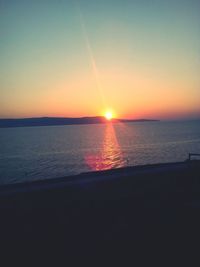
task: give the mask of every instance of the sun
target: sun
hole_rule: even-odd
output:
[[[106,111],[104,116],[105,116],[106,119],[110,121],[113,117],[113,113],[110,111]]]

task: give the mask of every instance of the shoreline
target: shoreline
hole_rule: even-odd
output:
[[[66,176],[55,178],[42,179],[34,181],[22,182],[7,184],[0,185],[0,197],[6,195],[10,195],[17,193],[21,193],[39,191],[43,191],[55,189],[62,189],[69,186],[75,186],[81,184],[94,184],[94,183],[119,180],[123,180],[123,178],[136,179],[141,176],[145,179],[150,179],[154,175],[160,175],[164,174],[167,175],[174,174],[178,173],[179,175],[184,172],[190,170],[193,165],[197,166],[200,170],[200,160],[193,160],[189,161],[187,160],[182,162],[174,162],[162,163],[150,164],[131,166],[107,170],[86,172],[74,175]]]

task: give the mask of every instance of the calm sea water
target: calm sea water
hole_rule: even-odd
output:
[[[112,125],[112,123],[92,125],[54,126],[44,127],[5,128],[0,130],[0,184],[14,183],[18,182],[60,177],[89,171],[115,168],[132,165],[140,165],[152,163],[157,163],[181,161],[185,160],[188,156],[188,152],[200,153],[200,121],[188,121],[186,122],[152,122],[116,124]]]

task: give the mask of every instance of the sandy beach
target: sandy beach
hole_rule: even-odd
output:
[[[184,262],[189,252],[197,255],[200,232],[200,161],[187,161],[178,163],[160,164],[131,167],[107,171],[88,173],[74,176],[28,183],[0,186],[0,210],[1,216],[0,227],[1,241],[3,255],[13,255],[7,258],[7,262],[19,259],[29,262],[28,267],[37,262],[53,263],[59,266],[59,262],[78,266],[82,266],[89,262],[95,264],[92,266],[112,266],[117,263],[127,267],[127,262],[133,264],[137,262],[146,263],[150,260],[158,260],[159,255],[164,262],[175,260]]]

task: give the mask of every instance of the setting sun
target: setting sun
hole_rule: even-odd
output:
[[[105,117],[107,120],[111,120],[113,117],[113,115],[111,111],[107,111],[106,110]]]

